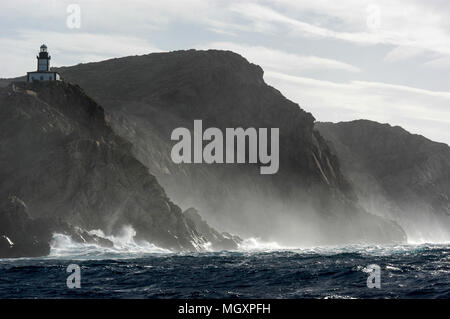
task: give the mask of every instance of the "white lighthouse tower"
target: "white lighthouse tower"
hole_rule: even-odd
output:
[[[44,44],[40,47],[40,51],[37,57],[37,71],[27,72],[27,82],[42,81],[57,81],[61,80],[59,73],[50,71],[50,61],[51,57],[47,50],[47,46]]]

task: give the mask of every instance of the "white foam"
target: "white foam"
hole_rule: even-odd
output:
[[[450,244],[450,238],[446,235],[438,234],[434,236],[427,236],[417,235],[417,233],[414,237],[409,235],[407,239],[407,243],[411,245],[418,245],[431,244],[429,245],[438,244],[436,245],[445,244]]]
[[[135,239],[136,231],[130,226],[124,226],[117,236],[107,236],[100,230],[93,230],[88,233],[110,240],[113,244],[113,247],[105,247],[91,243],[78,243],[73,241],[70,236],[56,233],[53,236],[51,243],[51,249],[49,257],[87,258],[133,258],[143,254],[171,253],[170,250],[164,249],[146,241],[136,241]]]
[[[287,250],[294,249],[296,248],[283,246],[274,241],[270,242],[264,241],[259,238],[252,237],[250,238],[244,239],[238,246],[239,251],[240,250],[247,251],[266,251],[283,250]]]
[[[107,236],[100,230],[92,230],[88,233],[108,239],[113,243],[113,247],[103,247],[96,244],[88,243],[78,243],[73,241],[69,236],[62,234],[54,234],[51,244],[51,249],[49,258],[94,259],[117,258],[135,258],[147,254],[162,254],[175,253],[169,250],[164,249],[146,241],[135,241],[136,231],[130,226],[124,226],[120,232],[114,236]],[[259,238],[252,237],[243,240],[238,246],[238,251],[247,252],[257,252],[290,251],[298,253],[307,254],[333,255],[335,254],[356,252],[371,255],[375,255],[379,256],[402,252],[407,252],[425,247],[437,247],[441,245],[437,244],[417,244],[387,245],[370,245],[362,244],[330,246],[302,247],[284,246],[275,241],[265,241]],[[201,252],[212,252],[211,244],[207,242],[194,243]]]
[[[332,255],[346,253],[358,253],[375,256],[386,256],[397,253],[407,253],[417,251],[424,248],[438,248],[449,245],[447,244],[432,244],[428,243],[412,244],[411,243],[405,244],[378,245],[374,244],[358,244],[334,245],[306,247],[284,246],[274,241],[269,242],[261,240],[260,238],[252,238],[254,237],[245,239],[238,247],[238,250],[247,252],[284,251],[288,251],[296,253],[307,254]]]

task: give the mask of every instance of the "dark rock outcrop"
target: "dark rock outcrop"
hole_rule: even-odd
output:
[[[133,152],[158,179],[172,198],[184,208],[195,206],[215,228],[230,231],[247,236],[258,236],[266,239],[301,245],[334,244],[354,242],[400,242],[405,240],[404,234],[398,226],[385,219],[367,213],[357,205],[354,191],[341,172],[339,162],[319,133],[314,132],[314,117],[284,97],[280,92],[266,84],[263,79],[263,70],[235,53],[215,50],[201,51],[190,50],[114,59],[97,63],[82,64],[58,69],[66,81],[76,83],[85,88],[86,92],[105,107],[111,124],[115,131],[133,144]],[[172,129],[179,127],[192,128],[194,119],[202,119],[204,127],[231,128],[239,127],[280,128],[280,171],[275,175],[260,175],[258,166],[250,164],[206,165],[174,164],[169,156],[173,143],[170,139]]]
[[[49,243],[52,236],[51,230],[45,219],[31,219],[27,211],[27,207],[23,201],[16,197],[10,196],[7,200],[2,202],[0,209],[0,258],[27,257],[31,257],[47,255],[50,251],[50,247]]]
[[[214,229],[210,227],[206,221],[199,215],[198,211],[194,208],[189,208],[183,213],[186,217],[191,228],[195,229],[197,233],[202,235],[207,241],[207,243],[210,243],[210,248],[213,250],[231,250],[236,248],[236,243],[241,243],[242,241],[238,236],[234,236],[228,233],[220,233]]]
[[[399,127],[365,120],[335,123],[317,123],[316,128],[331,144],[339,158],[344,172],[351,180],[354,185],[361,204],[369,211],[397,221],[405,230],[411,240],[424,241],[450,241],[450,148],[447,144],[433,142],[423,136],[412,134]]]
[[[81,243],[91,243],[106,247],[112,247],[113,243],[109,240],[90,233],[78,227],[73,226],[63,221],[58,217],[39,217],[35,219],[31,218],[28,212],[28,208],[22,200],[14,196],[10,196],[7,200],[2,201],[2,206],[0,209],[0,258],[35,257],[48,255],[50,251],[50,244],[53,234],[56,232],[70,236],[73,241]]]
[[[21,210],[5,209],[1,215],[9,224],[4,233],[16,246],[27,240],[13,240],[22,233],[26,236],[28,227],[40,230],[37,236],[29,234],[28,239],[34,242],[34,236],[38,238],[35,251],[39,256],[48,252],[49,234],[56,231],[70,234],[74,240],[82,242],[94,242],[107,246],[113,244],[107,240],[90,234],[86,230],[99,229],[108,235],[118,233],[124,225],[131,225],[136,231],[136,239],[148,240],[158,246],[175,250],[197,250],[193,243],[205,242],[204,238],[190,227],[180,208],[171,201],[153,175],[149,174],[148,169],[130,153],[131,145],[113,132],[105,118],[103,109],[78,87],[62,82],[45,82],[33,84],[17,83],[0,90],[0,198],[5,199],[13,195],[22,200],[28,208],[26,214]],[[22,255],[34,255],[25,250]],[[47,221],[41,229],[42,220]],[[15,225],[14,219],[21,221]],[[1,242],[5,247],[5,238]]]

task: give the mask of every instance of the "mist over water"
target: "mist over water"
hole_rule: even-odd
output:
[[[346,212],[329,212],[330,216],[317,212],[306,203],[292,202],[284,202],[273,197],[269,199],[253,195],[248,191],[242,189],[242,196],[233,200],[239,203],[239,210],[231,204],[225,204],[220,210],[221,214],[210,213],[213,209],[201,202],[197,202],[200,214],[205,217],[206,221],[218,230],[229,232],[240,236],[244,239],[258,238],[263,242],[275,243],[281,247],[313,247],[334,244],[340,244],[338,238],[347,236],[348,242],[366,244],[380,243],[383,239],[383,232],[378,235],[380,241],[370,240],[362,240],[357,237],[358,230],[366,227],[375,229],[381,227],[361,214],[358,219],[350,216],[344,217]],[[389,222],[393,222],[403,230],[406,236],[406,244],[450,244],[450,216],[443,214],[439,216],[417,204],[411,204],[411,208],[402,213],[385,207],[370,206],[362,203],[365,210],[368,214],[378,216]],[[189,207],[194,202],[184,200],[182,207]],[[240,193],[239,188],[233,188],[234,193]],[[183,196],[171,194],[177,200]],[[352,231],[355,231],[355,235],[352,239]]]
[[[410,221],[406,224],[399,222],[400,226],[404,229],[407,235],[407,242],[410,244],[415,244],[417,245],[430,243],[431,244],[450,244],[450,229],[443,227],[441,223],[437,222],[427,224],[418,222],[413,224],[413,221]]]
[[[442,244],[446,244],[450,243],[450,217],[443,212],[440,214],[430,211],[429,207],[420,203],[410,203],[408,208],[402,210],[391,208],[385,201],[381,200],[375,204],[373,202],[365,201],[362,202],[363,206],[369,211],[377,215],[395,222],[404,230],[407,236],[407,242],[410,244],[424,244],[429,243]],[[377,198],[382,198],[381,196]]]

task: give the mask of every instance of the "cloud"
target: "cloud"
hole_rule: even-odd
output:
[[[282,51],[261,46],[254,46],[229,42],[214,42],[199,46],[197,48],[206,49],[230,50],[240,54],[253,63],[260,65],[266,70],[275,70],[280,72],[293,73],[300,72],[304,70],[336,70],[350,72],[358,72],[361,70],[357,67],[337,60],[323,58],[315,56],[306,56]]]
[[[450,144],[450,138],[448,110],[450,103],[450,92],[425,90],[406,86],[366,81],[351,81],[344,83],[339,83],[283,74],[278,72],[265,72],[265,79],[269,84],[274,86],[290,99],[298,103],[305,109],[312,112],[317,120],[337,122],[358,119],[369,119],[401,126],[414,133],[418,133],[434,140]]]
[[[250,23],[256,25],[264,23],[267,30],[282,32],[297,36],[324,38],[330,38],[362,45],[374,45],[379,44],[410,47],[442,53],[450,54],[450,28],[446,22],[446,17],[450,12],[446,6],[443,10],[418,1],[403,2],[395,1],[377,1],[376,5],[380,11],[380,26],[375,30],[369,28],[367,23],[371,13],[367,10],[372,2],[366,1],[341,1],[334,3],[330,1],[277,1],[279,11],[273,8],[256,3],[236,3],[231,6],[231,10],[243,17]],[[315,17],[316,21],[307,21],[307,18],[299,19],[292,17],[302,15]]]
[[[405,46],[398,46],[393,49],[387,53],[384,59],[384,61],[391,63],[408,60],[409,59],[419,56],[425,53],[426,51],[425,49]]]
[[[424,63],[424,66],[437,69],[446,69],[450,68],[450,56],[444,56],[434,59],[427,61],[429,62]]]

